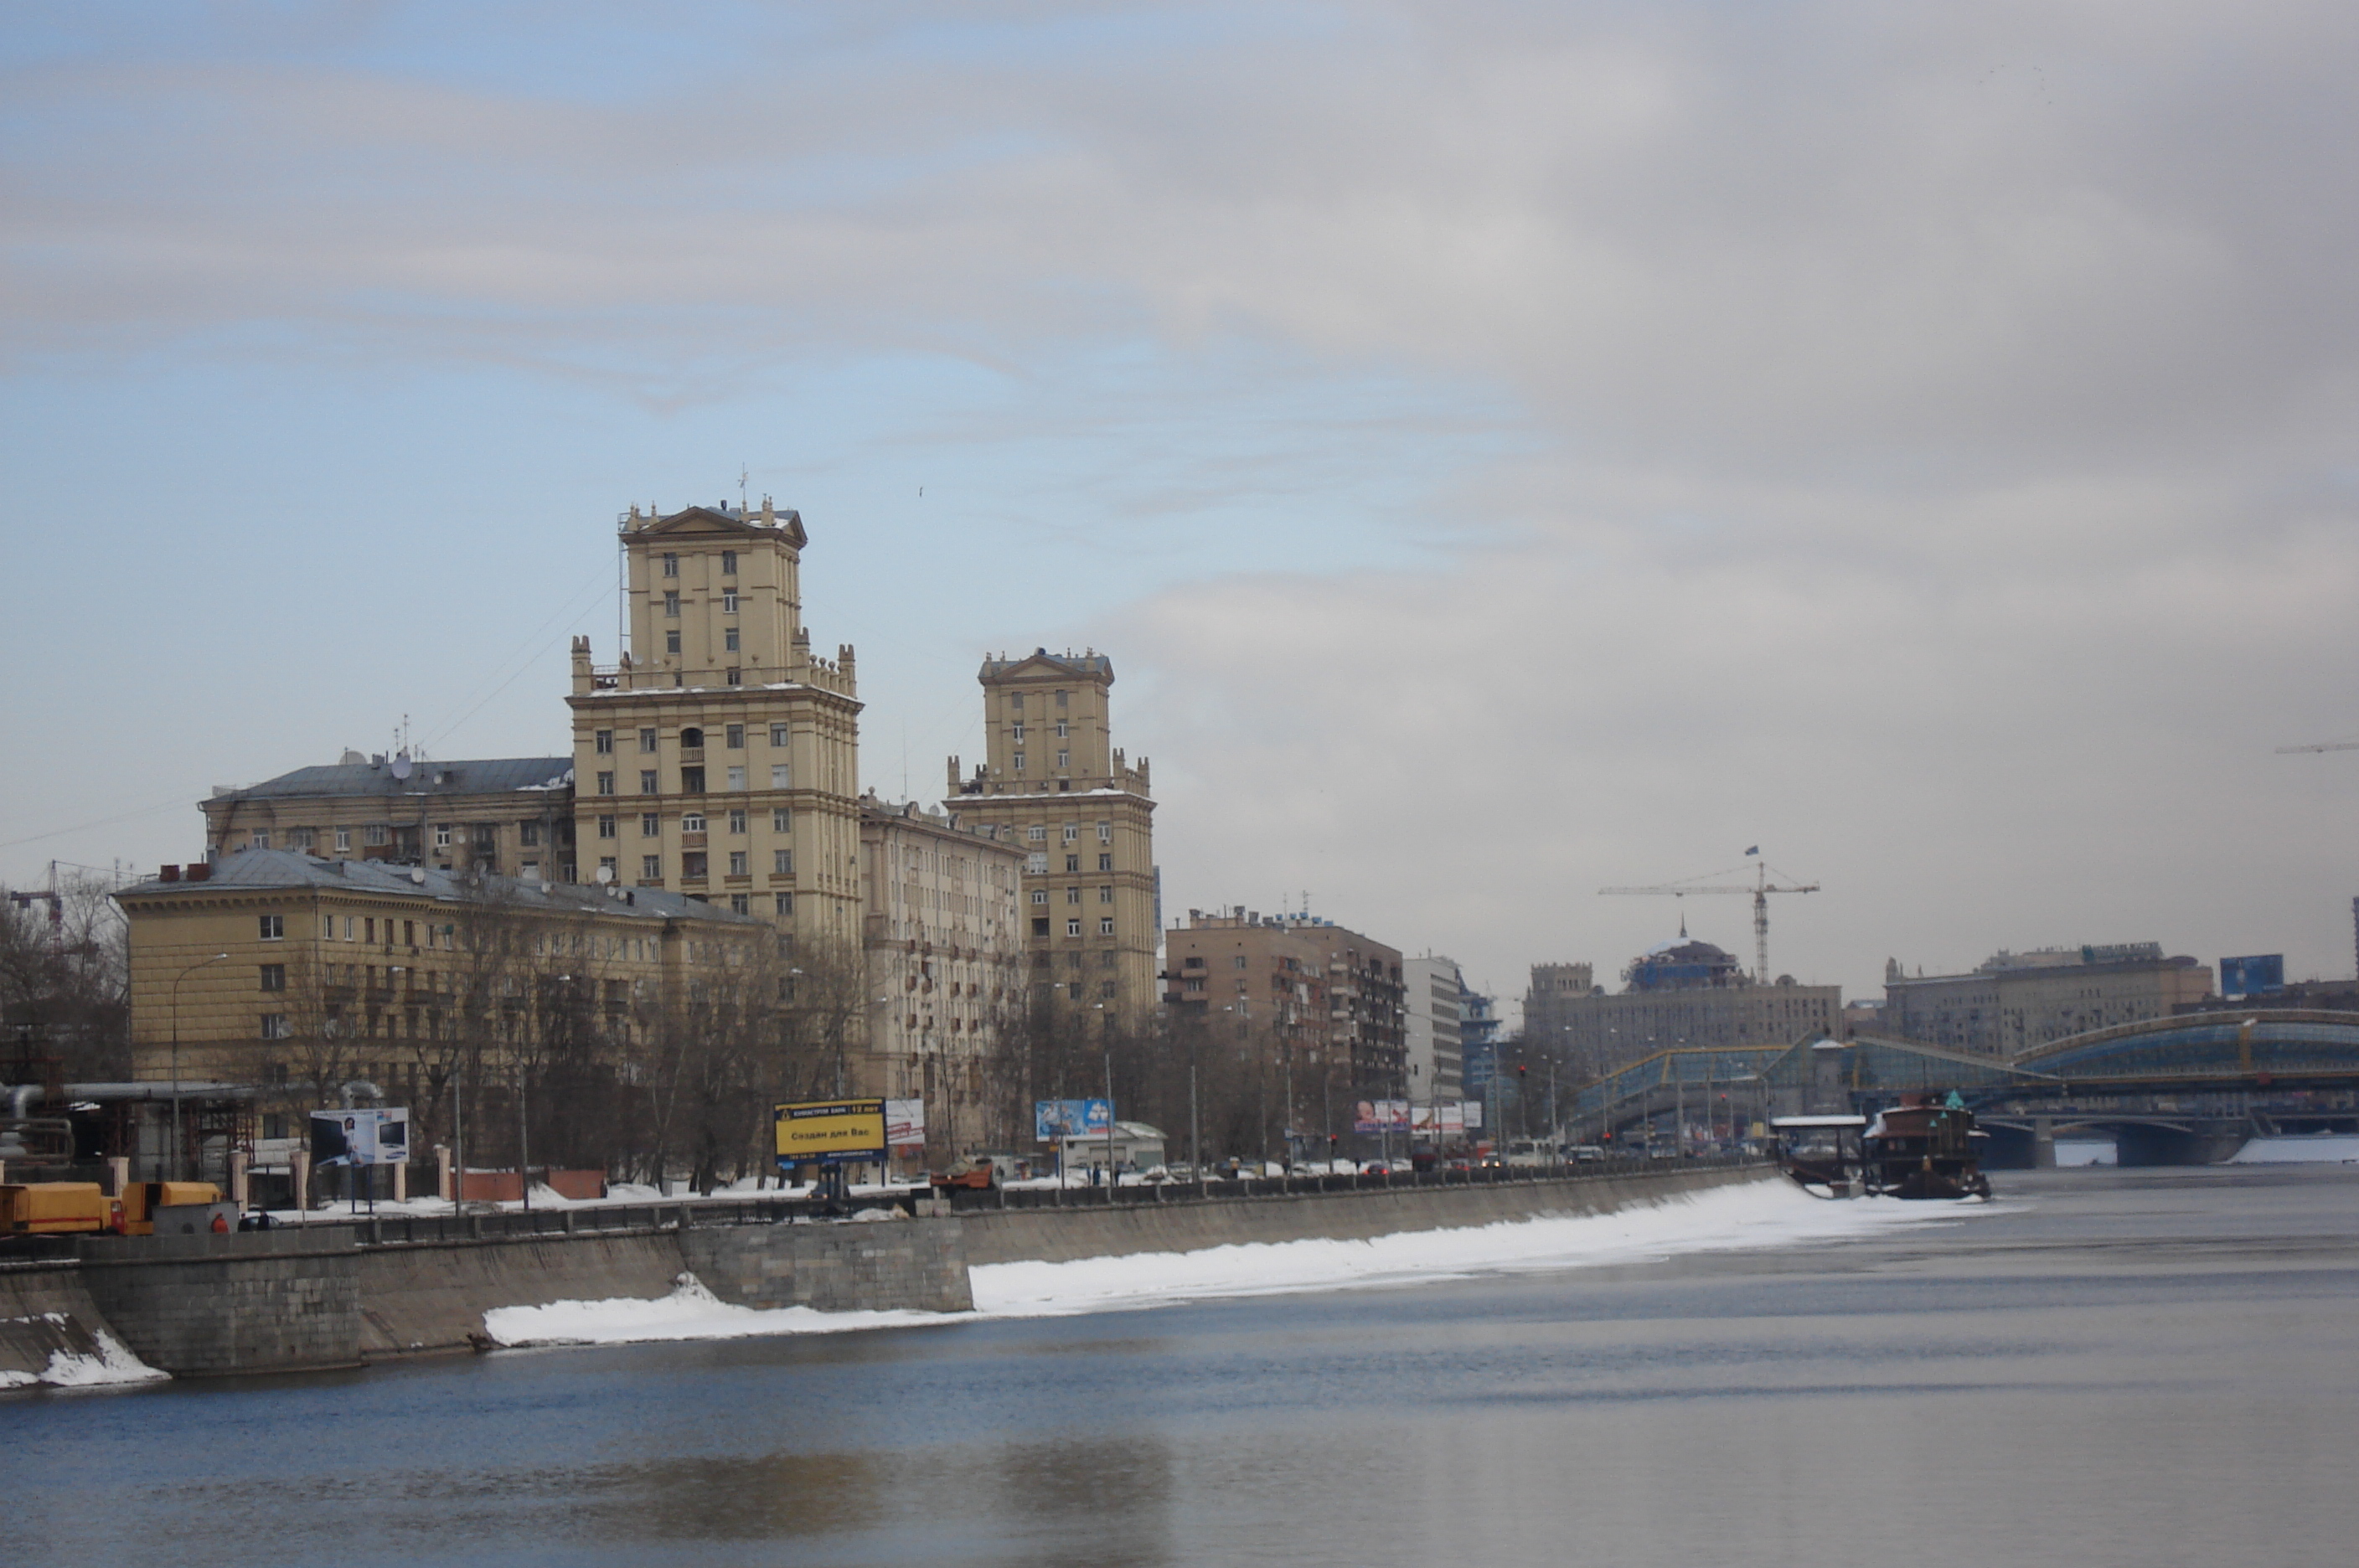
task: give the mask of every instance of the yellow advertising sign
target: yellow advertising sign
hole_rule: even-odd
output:
[[[840,1162],[860,1160],[884,1160],[887,1153],[885,1104],[882,1098],[779,1104],[774,1106],[777,1159],[782,1165],[805,1161]]]

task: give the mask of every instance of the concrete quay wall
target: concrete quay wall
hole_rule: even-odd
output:
[[[1017,1210],[971,1210],[959,1214],[970,1266],[1033,1260],[1061,1261],[1151,1252],[1180,1252],[1232,1244],[1283,1242],[1319,1238],[1364,1239],[1395,1233],[1475,1226],[1541,1217],[1593,1214],[1773,1175],[1767,1167],[1755,1165],[1639,1171],[1620,1175],[1496,1183],[1201,1200],[1168,1195],[1164,1202]]]
[[[545,1305],[564,1300],[657,1299],[671,1292],[683,1266],[680,1240],[674,1231],[647,1231],[397,1244],[361,1249],[357,1309],[360,1351],[369,1358],[467,1347],[484,1330],[484,1313],[498,1307]]]
[[[145,1363],[180,1377],[354,1366],[360,1362],[358,1251],[347,1233],[296,1231],[85,1240],[76,1247],[82,1284],[104,1326]]]
[[[963,1225],[955,1219],[922,1218],[908,1222],[693,1228],[679,1234],[679,1253],[699,1280],[723,1301],[765,1309],[801,1306],[830,1312],[894,1308],[934,1312],[962,1312],[973,1309]]]

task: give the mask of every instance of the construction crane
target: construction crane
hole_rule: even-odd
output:
[[[2337,741],[2275,747],[2276,754],[2280,755],[2359,750],[2359,737]]]
[[[1769,985],[1767,953],[1768,913],[1767,898],[1770,894],[1810,893],[1820,890],[1819,884],[1776,884],[1767,880],[1772,869],[1764,859],[1755,859],[1756,878],[1752,884],[1710,885],[1719,878],[1742,875],[1742,866],[1675,883],[1647,887],[1611,887],[1599,889],[1600,895],[1666,895],[1675,897],[1693,895],[1750,895],[1754,900],[1754,922],[1756,943],[1756,984]],[[1748,859],[1760,855],[1757,845],[1745,851]]]

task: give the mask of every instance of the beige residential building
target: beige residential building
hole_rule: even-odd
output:
[[[1014,1129],[997,1124],[1005,1098],[994,1078],[1004,1065],[1005,1023],[1020,1007],[1027,964],[1021,919],[1023,852],[949,814],[866,798],[861,803],[861,878],[871,1022],[853,1087],[858,1093],[925,1101],[929,1163],[982,1147],[1005,1147]]]
[[[528,1039],[531,1022],[561,1010],[596,1016],[608,1039],[626,1043],[703,978],[739,970],[770,937],[758,920],[669,892],[567,886],[364,861],[321,859],[298,851],[248,849],[164,873],[115,896],[127,919],[134,1077],[149,1082],[213,1080],[259,1084],[266,1122],[301,1114],[351,1078],[375,1083],[396,1103],[418,1104],[439,1094],[454,1052],[462,1007],[486,1005],[505,1020],[500,1038]]]
[[[2078,1032],[2170,1016],[2176,1007],[2202,1001],[2212,991],[2212,969],[2190,956],[2166,956],[2158,942],[1998,953],[1969,975],[1907,976],[1896,960],[1887,960],[1885,1007],[1876,1029],[1901,1038],[2006,1059]]]
[[[573,759],[564,757],[443,761],[347,751],[339,763],[300,768],[253,786],[218,789],[200,805],[205,819],[207,853],[216,856],[251,848],[296,850],[328,858],[398,861],[447,870],[477,868],[531,880],[574,881]]]
[[[959,757],[949,759],[949,810],[1025,855],[1024,920],[1031,984],[1041,1000],[1106,1008],[1111,1016],[1134,1024],[1148,1016],[1157,1000],[1158,900],[1147,761],[1130,766],[1111,741],[1110,689],[1114,678],[1109,658],[1094,653],[1051,655],[1040,648],[1028,658],[986,659],[978,676],[984,694],[986,760],[963,779]]]
[[[804,942],[859,942],[857,702],[853,650],[845,645],[832,662],[814,655],[800,618],[799,551],[809,540],[796,512],[776,510],[766,497],[758,508],[693,507],[664,516],[633,507],[619,525],[627,582],[629,644],[614,666],[594,665],[589,638],[575,638],[572,661],[576,849],[582,879],[683,893],[768,920]]]

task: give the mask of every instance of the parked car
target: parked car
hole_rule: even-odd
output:
[[[1605,1149],[1597,1145],[1581,1145],[1571,1148],[1569,1157],[1576,1163],[1602,1162],[1607,1158]]]

